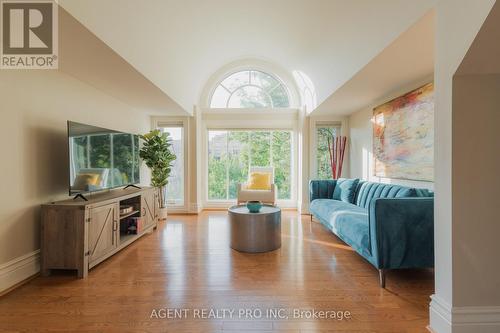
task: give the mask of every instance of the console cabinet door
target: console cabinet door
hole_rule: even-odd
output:
[[[90,220],[88,232],[89,263],[105,258],[107,254],[117,248],[119,239],[118,229],[119,221],[119,207],[118,202],[106,205],[97,207],[90,209]]]
[[[156,191],[152,189],[147,191],[142,194],[141,207],[142,210],[141,215],[143,219],[144,227],[145,229],[148,228],[155,223],[156,215]]]

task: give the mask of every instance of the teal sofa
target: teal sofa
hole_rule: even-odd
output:
[[[434,253],[433,216],[434,202],[433,193],[427,190],[394,185],[360,181],[356,179],[341,179],[337,180],[310,180],[310,213],[325,226],[379,270],[380,287],[385,288],[385,273],[387,269],[424,268],[434,266]]]

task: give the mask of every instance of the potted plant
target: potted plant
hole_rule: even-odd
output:
[[[171,171],[173,161],[177,158],[171,150],[172,145],[167,133],[163,133],[159,130],[153,130],[148,133],[139,137],[143,140],[143,145],[139,152],[141,158],[151,170],[151,186],[158,188],[159,195],[158,196],[160,212],[159,216],[164,219],[166,216],[166,188]]]

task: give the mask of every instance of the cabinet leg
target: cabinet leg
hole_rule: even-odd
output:
[[[42,277],[46,277],[50,275],[51,271],[50,269],[45,268],[41,268],[40,273]]]
[[[87,277],[88,275],[88,267],[83,267],[79,269],[78,270],[78,278],[82,279]]]

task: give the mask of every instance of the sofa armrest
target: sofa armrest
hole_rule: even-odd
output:
[[[273,198],[273,204],[275,204],[277,199],[277,191],[278,191],[277,187],[273,182],[271,185],[271,190]]]
[[[434,267],[434,198],[411,198],[376,198],[371,201],[369,207],[369,220],[371,248],[379,269]]]
[[[330,199],[332,198],[336,183],[336,180],[311,180],[309,183],[309,198],[310,202],[316,199]]]
[[[245,183],[238,183],[237,186],[237,193],[239,193],[241,191],[246,189],[247,188],[247,184]]]

